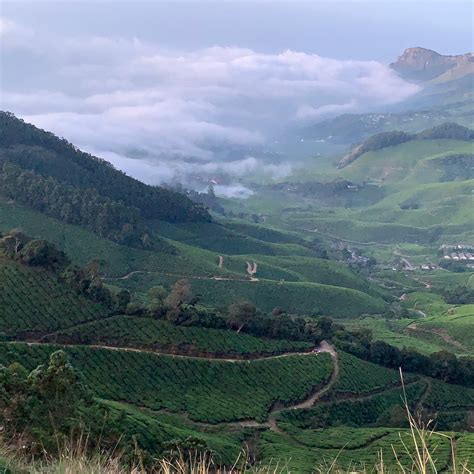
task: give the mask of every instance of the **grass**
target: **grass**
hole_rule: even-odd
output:
[[[7,464],[16,467],[15,472],[28,472],[38,474],[146,474],[229,474],[233,473],[274,474],[306,473],[329,474],[386,474],[428,474],[448,471],[454,474],[470,474],[469,464],[473,454],[472,435],[458,435],[455,442],[452,434],[437,432],[420,424],[411,416],[409,430],[352,429],[343,431],[348,438],[358,440],[344,445],[337,438],[338,430],[313,431],[302,436],[295,432],[280,434],[267,431],[261,435],[260,447],[261,461],[252,466],[244,452],[240,453],[225,467],[208,452],[178,450],[173,456],[159,456],[145,471],[138,455],[135,464],[126,468],[119,453],[91,453],[79,442],[64,447],[58,458],[39,461],[13,460],[12,450],[4,449]]]

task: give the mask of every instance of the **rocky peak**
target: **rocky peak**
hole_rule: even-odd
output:
[[[473,53],[469,53],[461,55],[442,55],[432,50],[419,47],[413,47],[405,50],[390,67],[396,71],[401,76],[407,79],[421,80],[424,81],[433,79],[441,75],[454,68],[461,67],[474,61],[474,57]]]

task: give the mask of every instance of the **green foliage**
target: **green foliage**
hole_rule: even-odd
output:
[[[237,327],[239,332],[246,324],[251,322],[256,316],[256,309],[255,305],[249,302],[243,301],[245,302],[240,302],[231,304],[228,309],[228,313],[230,320],[230,324],[235,327]]]
[[[165,409],[178,412],[186,411],[193,420],[211,423],[249,419],[264,420],[269,409],[277,400],[285,404],[303,399],[315,386],[326,383],[331,374],[332,366],[329,354],[291,356],[274,359],[236,362],[210,361],[127,351],[101,349],[82,347],[64,348],[75,367],[82,372],[86,383],[98,397],[149,407],[154,410]],[[55,350],[54,346],[30,346],[18,343],[0,344],[0,359],[9,363],[20,359],[25,366],[33,367]]]
[[[258,281],[206,279],[192,279],[192,286],[193,292],[202,296],[201,302],[210,307],[227,307],[229,303],[246,300],[255,304],[261,311],[270,312],[276,307],[281,307],[285,312],[300,314],[322,314],[337,317],[352,317],[367,313],[379,313],[384,311],[384,303],[382,299],[370,296],[360,291],[346,288],[307,282],[280,282],[262,279]],[[177,279],[164,276],[157,277],[150,281],[150,286],[161,284],[168,286]],[[146,283],[142,279],[136,278],[134,290]],[[127,288],[132,282],[126,281]]]
[[[202,426],[196,425],[182,417],[174,415],[154,413],[148,410],[140,409],[123,403],[100,400],[99,404],[106,409],[107,415],[106,430],[120,436],[119,446],[126,449],[126,455],[131,456],[137,444],[146,461],[149,457],[156,457],[160,455],[168,455],[171,446],[179,447],[183,452],[192,444],[204,447],[207,452],[211,451],[215,454],[217,462],[222,462],[230,465],[234,463],[241,451],[241,445],[244,435],[236,430],[230,431],[223,428],[208,428],[203,430]]]
[[[336,397],[341,394],[357,394],[380,389],[384,387],[388,387],[394,384],[400,383],[400,376],[399,372],[362,360],[347,353],[339,351],[339,365],[340,369],[339,376],[329,394],[332,397]]]
[[[84,322],[96,320],[106,316],[108,311],[105,307],[80,296],[53,273],[40,269],[30,268],[13,261],[0,257],[0,331],[9,336],[32,335],[36,334],[40,335]]]
[[[474,389],[448,384],[438,381],[433,380],[427,397],[424,403],[427,409],[437,411],[456,409],[465,409],[474,406]]]
[[[351,163],[367,152],[371,152],[398,145],[415,139],[424,140],[449,139],[454,140],[462,140],[469,141],[474,140],[474,131],[469,128],[460,125],[456,123],[447,122],[421,132],[415,135],[402,131],[397,130],[379,133],[368,138],[363,142],[352,149],[350,153],[345,156],[338,164],[340,168],[344,167]]]
[[[370,151],[376,151],[385,148],[398,145],[406,142],[412,140],[414,136],[405,132],[396,130],[394,131],[384,132],[371,136],[355,148],[338,163],[339,168],[344,167],[351,163],[364,154]]]
[[[439,170],[440,166],[443,170],[443,174],[440,179],[442,182],[447,181],[474,179],[474,154],[462,153],[460,154],[448,154],[439,158],[435,158],[429,161],[429,164]]]
[[[465,127],[453,122],[447,122],[431,128],[418,133],[417,136],[418,139],[428,140],[437,139],[450,139],[471,141],[474,140],[474,132],[472,129]]]
[[[144,246],[146,243],[144,226],[139,222],[139,215],[135,209],[129,208],[118,202],[113,201],[109,198],[101,196],[97,190],[92,188],[81,189],[68,185],[63,185],[52,177],[45,178],[33,172],[24,170],[7,162],[0,171],[1,194],[33,209],[70,224],[80,225],[91,230],[101,236],[127,245]],[[146,246],[151,246],[150,242]]]
[[[83,384],[80,377],[70,364],[65,353],[61,351],[57,351],[50,354],[48,366],[40,365],[29,373],[25,368],[18,364],[13,363],[8,367],[0,366],[0,419],[3,429],[3,433],[7,439],[17,437],[28,440],[29,448],[33,452],[41,450],[51,453],[64,442],[65,437],[69,435],[71,430],[78,428],[82,418],[82,412],[87,411],[92,403],[92,399]]]
[[[208,328],[177,326],[165,321],[139,317],[125,316],[115,316],[95,322],[88,323],[55,333],[46,339],[50,342],[85,344],[96,344],[123,347],[138,347],[173,353],[174,352],[213,356],[243,356],[263,354],[268,355],[294,351],[306,351],[313,346],[309,343],[305,342],[263,339],[242,333],[237,334],[233,331]]]
[[[337,469],[341,472],[371,472],[372,468],[380,463],[380,455],[382,454],[385,472],[394,473],[400,470],[393,450],[408,473],[412,468],[413,461],[409,455],[414,452],[414,444],[409,431],[394,429],[364,428],[354,428],[338,427],[315,430],[302,430],[292,429],[289,433],[266,432],[262,434],[259,448],[263,464],[277,467],[277,461],[284,459],[284,469],[292,472],[306,474],[317,472],[329,472],[333,469]],[[449,467],[450,461],[450,445],[448,439],[440,435],[434,435],[428,441],[430,449],[434,452],[435,464],[440,473]],[[468,460],[473,450],[468,447],[469,435],[464,435],[467,439],[463,443],[464,452],[463,459]],[[278,462],[278,467],[282,468],[282,462]]]

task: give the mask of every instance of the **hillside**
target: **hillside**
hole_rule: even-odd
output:
[[[286,133],[295,153],[304,146],[305,155],[312,156],[317,155],[321,166],[325,169],[326,155],[340,153],[341,146],[352,147],[375,134],[387,132],[392,132],[396,130],[414,134],[428,128],[448,122],[454,122],[472,128],[473,116],[473,105],[472,98],[474,74],[474,57],[472,52],[458,55],[443,55],[425,48],[416,47],[407,49],[389,66],[405,80],[416,83],[419,89],[417,93],[398,104],[362,113],[347,113],[324,119]]]
[[[143,300],[103,285],[93,264],[81,269],[70,265],[68,258],[45,241],[31,239],[14,230],[0,240],[2,250],[0,296],[4,339],[0,344],[2,383],[14,374],[15,380],[31,372],[23,384],[35,380],[28,397],[45,397],[35,387],[57,383],[66,404],[49,416],[59,416],[65,429],[69,420],[92,427],[98,422],[104,445],[143,450],[146,462],[165,453],[169,443],[176,443],[187,451],[190,440],[201,451],[213,450],[216,461],[228,464],[233,462],[244,445],[253,442],[256,461],[269,465],[275,448],[291,456],[291,462],[297,472],[311,472],[310,464],[316,465],[316,454],[332,455],[337,446],[315,441],[322,426],[351,444],[353,435],[361,440],[350,449],[362,459],[373,457],[373,450],[383,448],[389,466],[395,465],[386,448],[395,442],[395,432],[405,427],[401,404],[402,385],[398,371],[387,368],[395,354],[391,348],[356,331],[351,333],[326,318],[297,318],[277,313],[266,315],[240,306],[220,314],[185,299],[185,283],[176,284],[170,291],[157,287]],[[474,382],[468,365],[460,362],[456,373],[452,372],[453,361],[440,353],[426,359],[418,353],[400,351],[398,356],[420,373],[405,373],[406,392],[412,408],[426,417],[435,418],[443,430],[458,430],[458,446],[463,446],[464,430],[469,429],[469,412],[474,400],[474,390],[451,384],[459,379]],[[15,425],[27,430],[44,425],[41,412],[30,412],[20,399],[13,408]],[[310,278],[310,271],[331,271],[330,261],[313,270],[310,262],[303,257],[292,262],[294,271]],[[290,297],[280,285],[278,295],[265,290],[273,305]],[[47,429],[32,431],[31,437],[50,444]],[[441,445],[446,453],[436,459],[440,468],[450,462],[449,445]],[[76,387],[75,395],[68,393],[59,378],[69,373],[67,387]],[[9,390],[24,390],[7,384],[3,403],[10,407]],[[340,278],[349,280],[353,277],[346,267],[339,265]],[[330,289],[321,284],[321,298],[331,299]],[[468,457],[472,450],[464,447],[459,451],[460,460]],[[309,457],[301,451],[308,441],[311,445]],[[350,354],[346,350],[372,358],[372,362]],[[350,454],[343,454],[341,464],[349,463]],[[86,385],[88,391],[81,392],[78,383]],[[275,256],[266,259],[281,264]],[[345,300],[342,294],[334,308]],[[40,374],[45,370],[49,371],[44,380]],[[304,304],[311,299],[301,294]],[[74,378],[71,369],[82,375]],[[430,379],[423,370],[437,377]],[[188,303],[176,302],[178,296]]]
[[[209,127],[209,138],[193,144],[213,158],[184,158],[202,189],[188,191],[185,180],[174,188],[146,185],[59,137],[0,111],[0,471],[12,474],[64,472],[90,474],[213,472],[331,474],[356,473],[472,472],[474,464],[474,259],[473,196],[474,178],[472,81],[474,60],[472,53],[449,57],[423,48],[409,48],[389,67],[373,62],[341,61],[341,71],[323,70],[318,78],[312,74],[328,58],[291,52],[278,55],[277,70],[284,71],[290,58],[290,78],[301,76],[297,89],[288,89],[291,98],[309,85],[316,92],[334,88],[339,104],[345,99],[346,67],[355,72],[358,94],[367,94],[366,108],[335,107],[362,113],[340,115],[312,124],[313,119],[333,107],[313,104],[305,127],[297,130],[294,119],[270,130],[287,135],[254,146],[218,140],[221,133],[246,136],[243,129],[215,125],[206,114],[220,115],[218,103],[190,100],[206,74],[228,72],[211,58],[236,54],[232,48],[215,47],[205,53],[210,61],[204,69],[195,61],[192,80],[186,79],[183,121],[201,135]],[[378,111],[369,91],[383,69],[387,79],[414,92],[407,100]],[[149,81],[160,89],[159,100],[150,88],[141,99],[169,113],[178,103],[167,104],[161,90],[165,76]],[[218,99],[229,85],[236,103],[243,98],[235,83],[224,80],[205,85]],[[231,61],[232,80],[240,78],[238,71],[260,67],[248,51],[248,58]],[[231,184],[248,190],[247,198],[220,197],[217,189]],[[287,76],[264,83],[250,82],[254,101],[263,87],[272,89]],[[174,139],[187,141],[187,130],[169,127]],[[160,141],[159,118],[138,126],[150,127]],[[190,106],[201,114],[198,123],[184,119]],[[184,51],[178,68],[190,76]],[[136,40],[132,48],[144,53],[150,46]],[[157,57],[139,56],[147,62],[172,64]],[[254,171],[239,173],[240,157]],[[311,61],[303,74],[297,70],[303,59]],[[374,77],[358,71],[362,64],[375,73]],[[239,110],[239,119],[246,123],[249,110]],[[128,100],[125,86],[116,101]],[[180,81],[172,91],[180,102]],[[206,466],[193,470],[191,464],[199,461]],[[77,465],[67,466],[67,459],[76,457]],[[223,160],[232,171],[219,171]]]
[[[39,337],[48,332],[66,328],[73,325],[103,318],[107,316],[108,312],[107,308],[100,304],[88,300],[77,294],[53,273],[24,266],[3,257],[0,252],[0,331],[7,337]]]
[[[470,142],[474,141],[474,131],[466,127],[461,126],[455,123],[445,123],[435,127],[413,134],[409,134],[405,132],[399,131],[384,132],[373,136],[356,146],[337,163],[337,168],[344,168],[368,152],[372,152],[386,148],[396,146],[414,140],[439,140],[443,139],[450,140],[460,140]]]
[[[7,113],[0,115],[0,183],[0,230],[6,232],[17,227],[32,236],[49,240],[68,253],[75,264],[85,265],[92,260],[98,261],[103,282],[138,292],[143,298],[150,287],[163,284],[168,288],[180,278],[190,278],[194,290],[206,305],[221,307],[243,300],[252,300],[262,311],[270,311],[277,305],[286,311],[297,313],[315,313],[346,317],[383,311],[383,292],[360,276],[330,260],[323,262],[318,258],[324,251],[307,239],[289,233],[236,222],[211,222],[209,213],[182,195],[165,189],[145,185],[116,170],[108,163],[77,150],[74,146]],[[252,280],[247,272],[247,261],[257,264],[257,278]],[[287,257],[296,255],[306,258],[300,260],[301,273]],[[308,264],[321,271],[305,271]],[[272,295],[282,295],[272,302]],[[270,261],[262,257],[272,256]]]
[[[340,461],[344,467],[353,462],[355,452],[359,461],[373,459],[374,452],[382,449],[388,467],[397,465],[392,453],[392,446],[399,446],[399,432],[404,426],[400,415],[401,387],[397,372],[377,367],[340,352],[337,359],[331,359],[328,354],[295,356],[242,363],[162,356],[130,351],[76,346],[64,348],[74,367],[82,369],[85,380],[100,397],[99,403],[106,408],[123,435],[121,444],[126,446],[136,434],[140,448],[151,454],[161,453],[163,444],[172,439],[183,443],[190,435],[208,449],[213,449],[221,462],[232,462],[242,441],[256,437],[257,461],[271,464],[276,449],[285,454],[296,472],[310,472],[318,462],[317,455],[329,456],[342,449]],[[406,391],[411,407],[426,410],[426,416],[435,416],[444,429],[461,428],[466,421],[464,406],[473,402],[473,393],[463,388],[407,376]],[[7,363],[20,360],[29,370],[48,358],[59,346],[12,344],[2,343],[0,347],[1,358]],[[440,469],[450,464],[449,440],[434,437],[438,444],[436,464]],[[468,441],[464,447],[465,433],[458,432],[459,461],[467,459],[473,453]],[[239,391],[228,390],[238,383]],[[272,400],[281,400],[281,404],[273,405]],[[402,458],[405,464],[410,459]]]
[[[136,246],[149,247],[153,245],[148,234],[147,219],[160,219],[171,222],[184,222],[188,221],[205,222],[211,220],[207,211],[184,196],[164,188],[148,186],[115,169],[107,162],[82,152],[66,141],[26,123],[7,112],[0,112],[0,166],[1,194],[5,197],[29,206],[45,214],[67,223],[82,225],[102,236],[112,240]]]

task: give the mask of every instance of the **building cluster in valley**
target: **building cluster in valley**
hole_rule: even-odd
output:
[[[460,261],[467,262],[474,262],[474,245],[470,245],[460,244],[451,245],[443,244],[439,250],[441,255],[444,260]]]

